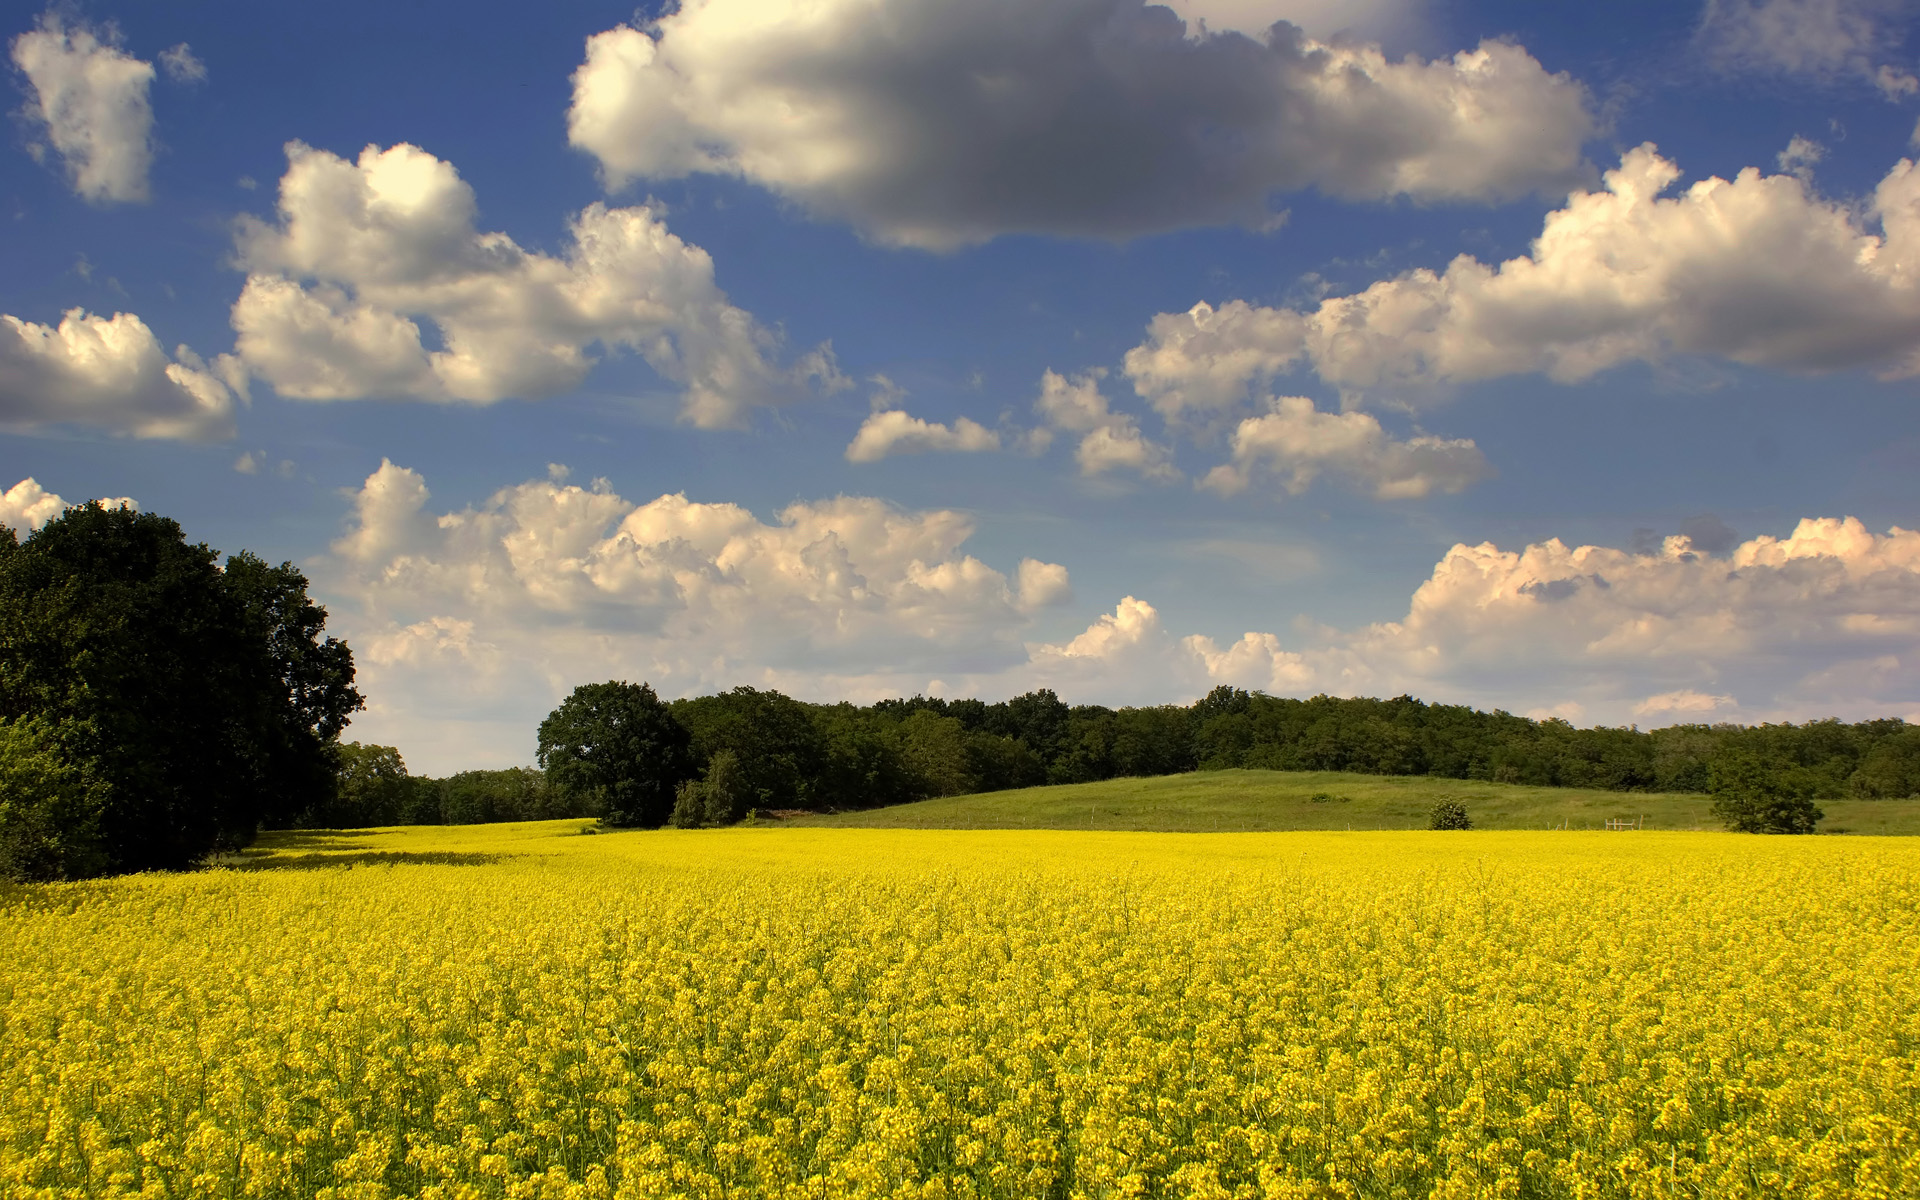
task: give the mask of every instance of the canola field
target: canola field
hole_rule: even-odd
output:
[[[579,835],[580,822],[290,838],[232,870],[0,891],[0,1195],[7,1197],[899,1197],[1715,1197],[1914,1197],[1920,1190],[1920,842],[1642,833],[1333,833],[1214,835],[755,829]]]

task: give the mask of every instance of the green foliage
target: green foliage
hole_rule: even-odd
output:
[[[276,569],[242,553],[223,572],[207,545],[189,545],[175,521],[95,503],[74,508],[18,543],[11,531],[0,537],[0,721],[36,720],[49,754],[85,774],[93,820],[62,832],[62,862],[91,864],[85,873],[186,868],[211,850],[248,844],[263,822],[282,823],[333,800],[333,741],[362,701],[352,686],[353,660],[345,644],[320,637],[326,614],[305,597],[306,580],[287,563]]]
[[[84,878],[102,873],[107,866],[101,853],[99,789],[91,784],[84,769],[67,761],[49,725],[36,718],[0,722],[0,878],[40,881]]]
[[[905,761],[918,782],[921,796],[951,796],[975,792],[977,779],[969,762],[967,730],[957,718],[940,716],[922,709],[900,723],[899,732]]]
[[[614,681],[580,686],[540,724],[538,738],[538,760],[560,803],[618,826],[658,827],[672,814],[677,786],[695,774],[691,736],[649,685]]]
[[[1447,798],[1437,801],[1429,811],[1428,829],[1441,831],[1470,830],[1473,826],[1466,808],[1456,799]]]
[[[1872,799],[1900,798],[1920,796],[1920,728],[1908,727],[1874,745],[1862,758],[1859,766],[1849,779],[1850,789],[1855,796]]]
[[[1814,803],[1814,786],[1809,773],[1792,771],[1786,764],[1766,761],[1755,755],[1735,752],[1722,756],[1713,763],[1710,774],[1713,814],[1731,831],[1751,833],[1812,834],[1824,814]]]
[[[675,801],[669,816],[668,824],[676,828],[689,829],[703,828],[706,824],[706,788],[703,780],[689,779],[683,781],[677,786]]]
[[[278,685],[267,688],[264,700],[271,710],[263,731],[260,785],[271,796],[267,820],[273,821],[327,807],[335,801],[337,770],[335,743],[363,701],[352,685],[356,671],[346,643],[323,635],[327,612],[307,597],[308,579],[288,561],[274,567],[244,550],[228,558],[220,576],[227,592],[239,600],[250,639],[265,647],[267,668]]]
[[[737,755],[731,749],[721,749],[709,759],[703,782],[703,816],[706,824],[716,826],[731,824],[745,815],[751,795]]]
[[[459,773],[441,780],[422,780],[422,784],[438,792],[439,823],[451,825],[546,819],[590,814],[572,811],[549,784],[546,776],[539,770],[521,767],[496,770],[477,770]]]
[[[721,750],[734,752],[752,805],[764,808],[803,808],[834,803],[831,797],[816,797],[820,782],[827,773],[829,758],[827,742],[810,707],[773,690],[761,691],[746,686],[728,692],[673,703],[673,715],[691,735],[694,760],[703,767]]]
[[[360,828],[402,824],[414,783],[397,748],[348,742],[335,749],[336,782],[334,802],[325,808],[310,811],[299,824],[310,828]]]

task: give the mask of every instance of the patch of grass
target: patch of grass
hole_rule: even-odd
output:
[[[860,812],[800,817],[781,824],[881,828],[1074,829],[1192,832],[1238,831],[1426,829],[1434,802],[1450,798],[1464,805],[1476,829],[1602,829],[1608,819],[1643,819],[1646,830],[1718,830],[1707,795],[1688,793],[1631,793],[1499,784],[1428,777],[1355,775],[1346,773],[1225,770],[1161,777],[1124,779],[945,798]],[[1920,801],[1847,801],[1821,801],[1827,814],[1821,832],[1920,835]]]

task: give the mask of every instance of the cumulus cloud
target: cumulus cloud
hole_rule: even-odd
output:
[[[1250,634],[1224,652],[1204,637],[1184,643],[1217,681],[1276,690],[1324,690],[1340,694],[1398,692],[1521,709],[1532,699],[1561,704],[1570,692],[1598,720],[1788,719],[1834,714],[1859,717],[1909,709],[1920,697],[1913,666],[1920,665],[1920,532],[1897,528],[1876,536],[1854,518],[1803,520],[1788,537],[1761,536],[1739,544],[1724,559],[1699,552],[1684,535],[1670,538],[1657,556],[1551,541],[1508,552],[1490,544],[1453,546],[1414,594],[1405,619],[1348,630],[1320,630],[1290,652],[1269,634]]]
[[[67,312],[55,327],[0,314],[0,426],[26,430],[55,424],[91,426],[134,437],[206,440],[225,438],[233,433],[234,393],[222,378],[233,365],[224,358],[210,365],[181,345],[170,356],[140,317],[126,312],[103,318],[76,308]]]
[[[155,73],[153,65],[124,51],[114,28],[97,29],[84,24],[68,24],[57,11],[43,15],[36,28],[13,39],[12,60],[30,85],[31,99],[23,113],[64,161],[73,191],[91,203],[140,202],[148,199],[148,173],[153,154],[151,135],[153,120],[149,91]]]
[[[71,507],[61,496],[47,491],[30,476],[0,494],[0,526],[22,533],[33,532],[58,517]],[[103,506],[138,509],[139,504],[130,497],[103,498],[100,502]]]
[[[1284,23],[1251,38],[1236,32],[1202,33],[1166,8],[1136,0],[837,0],[806,4],[730,0],[687,0],[649,25],[617,27],[589,38],[568,117],[571,143],[597,157],[609,185],[706,173],[737,176],[774,191],[822,218],[848,221],[882,243],[944,249],[1018,232],[1121,238],[1187,226],[1273,224],[1272,197],[1309,188],[1358,200],[1487,201],[1570,185],[1583,171],[1580,147],[1593,128],[1583,88],[1565,75],[1550,74],[1520,46],[1492,40],[1448,58],[1389,60],[1375,45],[1319,42]],[[1334,12],[1331,5],[1296,5],[1299,17]]]
[[[1786,537],[1761,536],[1739,544],[1725,557],[1706,555],[1677,534],[1655,556],[1550,541],[1507,552],[1491,544],[1453,546],[1414,593],[1403,619],[1343,629],[1297,622],[1291,638],[1253,630],[1230,642],[1171,630],[1153,604],[1132,595],[1065,642],[1030,644],[1027,663],[955,685],[996,696],[1043,684],[1079,701],[1154,703],[1194,697],[1220,683],[1294,696],[1414,694],[1425,699],[1607,723],[1809,719],[1832,714],[1854,719],[1914,710],[1920,692],[1920,532],[1897,528],[1876,536],[1854,518],[1805,519]]]
[[[1681,173],[1649,144],[1628,152],[1598,192],[1577,192],[1547,218],[1530,254],[1492,266],[1462,254],[1442,272],[1414,270],[1306,311],[1263,308],[1236,301],[1153,318],[1144,342],[1126,354],[1125,369],[1136,390],[1171,420],[1215,418],[1245,404],[1270,377],[1303,364],[1348,392],[1425,388],[1537,371],[1561,382],[1579,381],[1621,363],[1692,354],[1802,372],[1872,366],[1894,376],[1920,373],[1920,171],[1903,159],[1880,181],[1866,212],[1818,197],[1798,175],[1744,170],[1732,182],[1714,177],[1667,196]]]
[[[551,477],[504,489],[479,506],[437,513],[420,474],[384,461],[354,497],[354,516],[317,574],[335,602],[336,619],[368,650],[368,695],[378,697],[393,721],[431,722],[429,700],[458,722],[525,705],[549,707],[579,682],[618,676],[649,679],[669,694],[750,683],[839,681],[851,677],[884,678],[895,687],[923,688],[931,664],[995,669],[1024,658],[1019,636],[1033,613],[1071,595],[1066,568],[1028,558],[1011,577],[961,550],[974,530],[970,519],[954,511],[906,512],[876,498],[847,497],[788,506],[770,523],[734,503],[701,503],[675,493],[636,505],[598,481],[583,489]]]
[[[395,397],[476,403],[551,395],[577,386],[595,362],[590,347],[630,349],[682,389],[682,416],[702,428],[738,426],[752,408],[804,395],[809,380],[830,388],[843,383],[824,345],[789,366],[778,365],[779,336],[725,299],[707,252],[674,236],[652,208],[591,205],[571,220],[567,247],[560,257],[526,251],[503,233],[478,233],[475,195],[452,165],[408,144],[365,148],[355,163],[296,142],[289,145],[275,224],[243,219],[236,235],[238,261],[250,274],[232,313],[238,353],[250,370],[288,398],[313,400]],[[420,321],[434,326],[441,349],[427,349]]]
[[[974,452],[998,450],[1002,446],[999,434],[966,417],[960,417],[950,426],[914,417],[902,410],[888,409],[875,412],[868,416],[845,451],[847,461],[862,463],[879,461],[891,455],[931,451]]]
[[[1171,464],[1167,448],[1144,437],[1133,415],[1113,412],[1098,385],[1106,372],[1096,369],[1070,378],[1051,370],[1045,371],[1035,411],[1050,427],[1079,437],[1074,457],[1082,475],[1090,477],[1117,470],[1137,471],[1146,478],[1164,481],[1181,479],[1181,473]]]
[[[1423,434],[1402,440],[1389,436],[1374,416],[1361,412],[1328,413],[1318,411],[1311,399],[1298,396],[1274,398],[1267,414],[1242,421],[1231,437],[1232,461],[1212,469],[1200,485],[1227,495],[1243,490],[1255,475],[1266,470],[1278,475],[1289,494],[1300,494],[1324,471],[1345,475],[1380,499],[1422,498],[1434,492],[1457,493],[1492,474],[1476,444],[1468,439],[1445,439]]]
[[[1724,69],[1783,73],[1827,81],[1853,77],[1871,83],[1892,100],[1920,92],[1920,79],[1890,60],[1899,52],[1911,6],[1899,0],[1707,0],[1697,36],[1710,55]]]

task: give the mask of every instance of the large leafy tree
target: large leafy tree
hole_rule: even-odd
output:
[[[665,823],[672,811],[678,785],[696,774],[689,734],[649,685],[613,681],[579,686],[538,727],[538,759],[549,783],[574,810],[598,814],[610,824],[655,828]]]
[[[59,822],[62,848],[17,853],[37,863],[34,873],[53,876],[186,867],[215,848],[245,845],[262,825],[332,796],[334,738],[360,703],[348,647],[320,636],[326,614],[305,597],[306,581],[289,565],[273,568],[248,555],[237,556],[223,572],[209,546],[187,543],[177,522],[156,515],[90,504],[70,510],[20,542],[10,530],[0,535],[0,721],[35,723],[34,753],[86,780],[87,818]]]
[[[1711,810],[1727,829],[1735,832],[1798,834],[1812,833],[1825,813],[1814,803],[1811,784],[1793,773],[1787,763],[1766,761],[1755,755],[1729,751],[1714,761],[1711,767],[1710,789],[1713,798]]]

